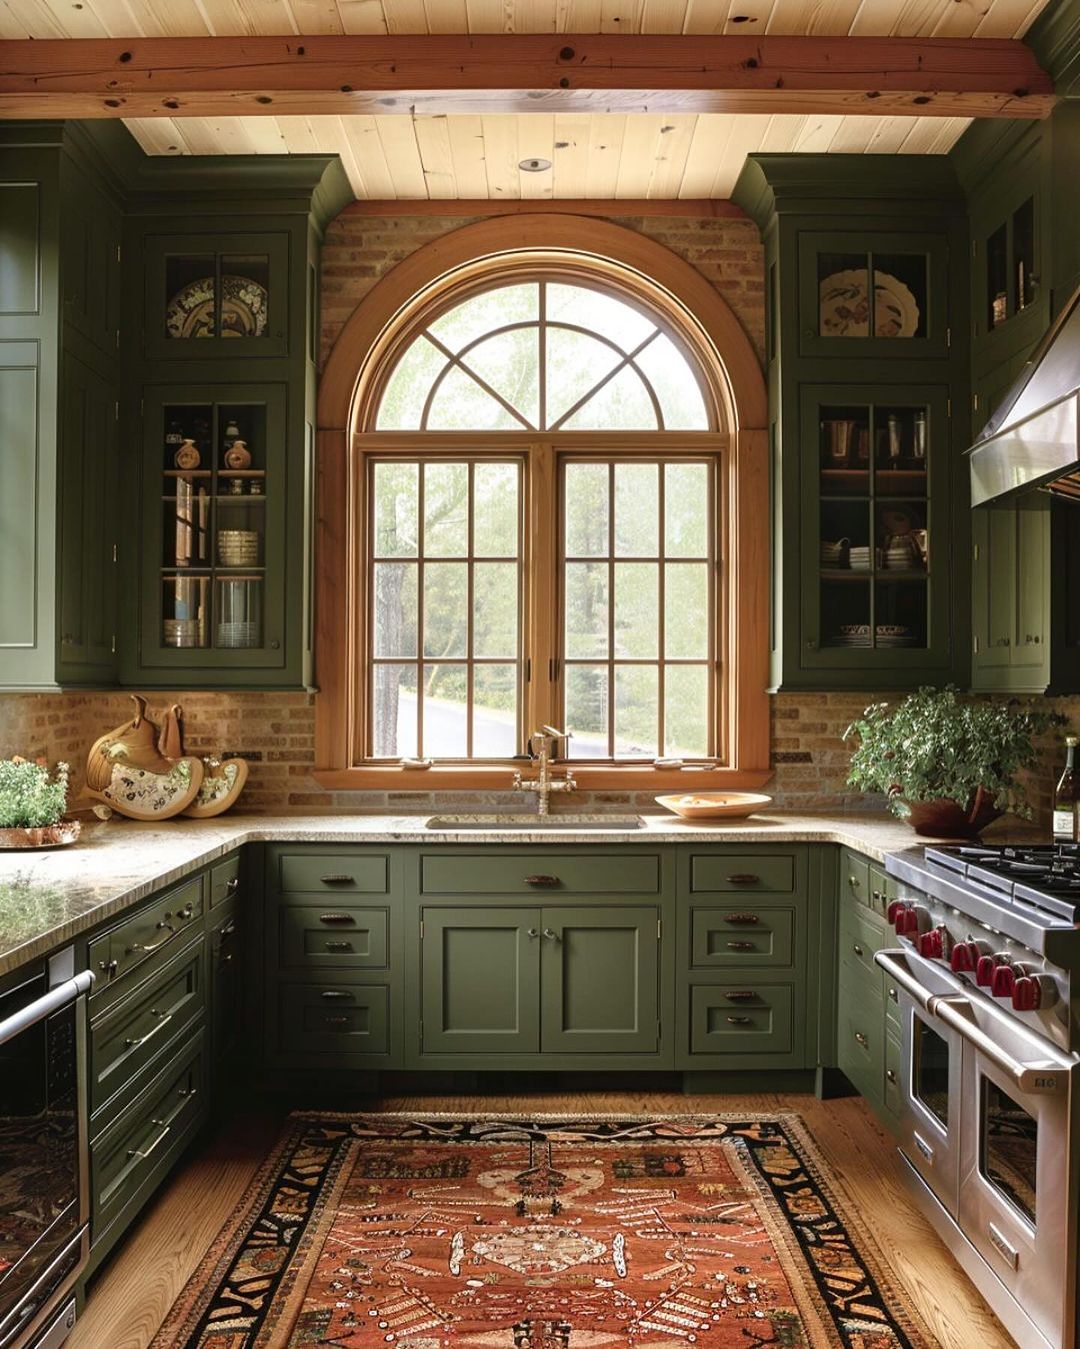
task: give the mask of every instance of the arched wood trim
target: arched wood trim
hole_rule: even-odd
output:
[[[727,535],[730,541],[725,650],[738,656],[729,686],[729,767],[709,775],[710,785],[761,785],[769,776],[768,629],[768,522],[767,395],[763,374],[752,344],[731,308],[698,271],[658,242],[608,221],[573,216],[519,215],[468,224],[415,250],[376,284],[348,318],[330,354],[319,385],[316,562],[316,777],[329,788],[439,789],[440,770],[352,769],[352,664],[358,648],[351,580],[358,572],[353,547],[357,485],[350,467],[352,438],[366,393],[410,316],[450,288],[458,289],[525,254],[550,266],[557,261],[619,275],[653,305],[663,307],[714,375],[719,425],[730,434]],[[587,787],[625,785],[627,769],[592,769]],[[487,769],[474,773],[478,789],[509,785],[510,771]],[[652,771],[647,783],[656,788],[684,786],[685,778]],[[460,789],[463,769],[454,772]]]

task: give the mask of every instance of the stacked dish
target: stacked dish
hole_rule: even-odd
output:
[[[163,619],[163,645],[175,648],[185,648],[197,646],[198,628],[198,622],[194,619],[176,619]]]
[[[876,645],[880,647],[900,647],[915,645],[915,637],[910,626],[895,624],[877,624],[876,629]]]
[[[854,546],[849,549],[849,564],[852,570],[866,571],[870,570],[870,546]]]
[[[221,565],[231,567],[248,567],[257,565],[259,556],[259,532],[254,530],[225,529],[217,531],[219,561]]]
[[[839,627],[837,635],[833,638],[831,644],[850,647],[869,647],[871,643],[870,636],[870,626],[867,622],[862,624],[846,624]]]
[[[258,625],[254,620],[218,622],[216,633],[216,645],[220,648],[250,648],[258,645]]]

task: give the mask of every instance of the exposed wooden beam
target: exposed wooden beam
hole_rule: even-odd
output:
[[[358,200],[347,204],[339,214],[372,217],[432,216],[458,218],[526,214],[565,214],[608,218],[650,216],[747,219],[746,212],[736,203],[727,199],[486,199],[418,199]]]
[[[1022,41],[1006,39],[497,34],[465,36],[362,36],[24,40],[0,42],[0,118],[205,117],[292,114],[607,112],[778,113],[1038,118],[1047,115],[1054,103],[1052,81]]]

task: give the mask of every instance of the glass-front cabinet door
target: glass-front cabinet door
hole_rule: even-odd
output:
[[[277,386],[208,387],[149,391],[144,407],[146,438],[144,469],[146,568],[143,579],[141,661],[144,666],[187,668],[268,668],[281,666],[285,659],[283,593],[285,557],[285,390]]]
[[[799,237],[799,351],[804,356],[879,357],[900,360],[944,357],[948,344],[947,312],[947,239],[935,234],[837,233],[802,232]]]
[[[905,386],[896,390],[883,386],[812,386],[804,390],[802,425],[804,507],[802,613],[802,663],[823,668],[888,668],[900,670],[941,665],[947,644],[949,545],[940,532],[947,518],[947,402],[943,390]]]

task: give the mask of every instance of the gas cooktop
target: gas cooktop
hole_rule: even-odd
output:
[[[1020,843],[995,845],[976,844],[929,847],[925,850],[926,863],[947,869],[982,887],[988,887],[1017,902],[1039,908],[1073,923],[1080,922],[1080,844],[1060,843]]]

